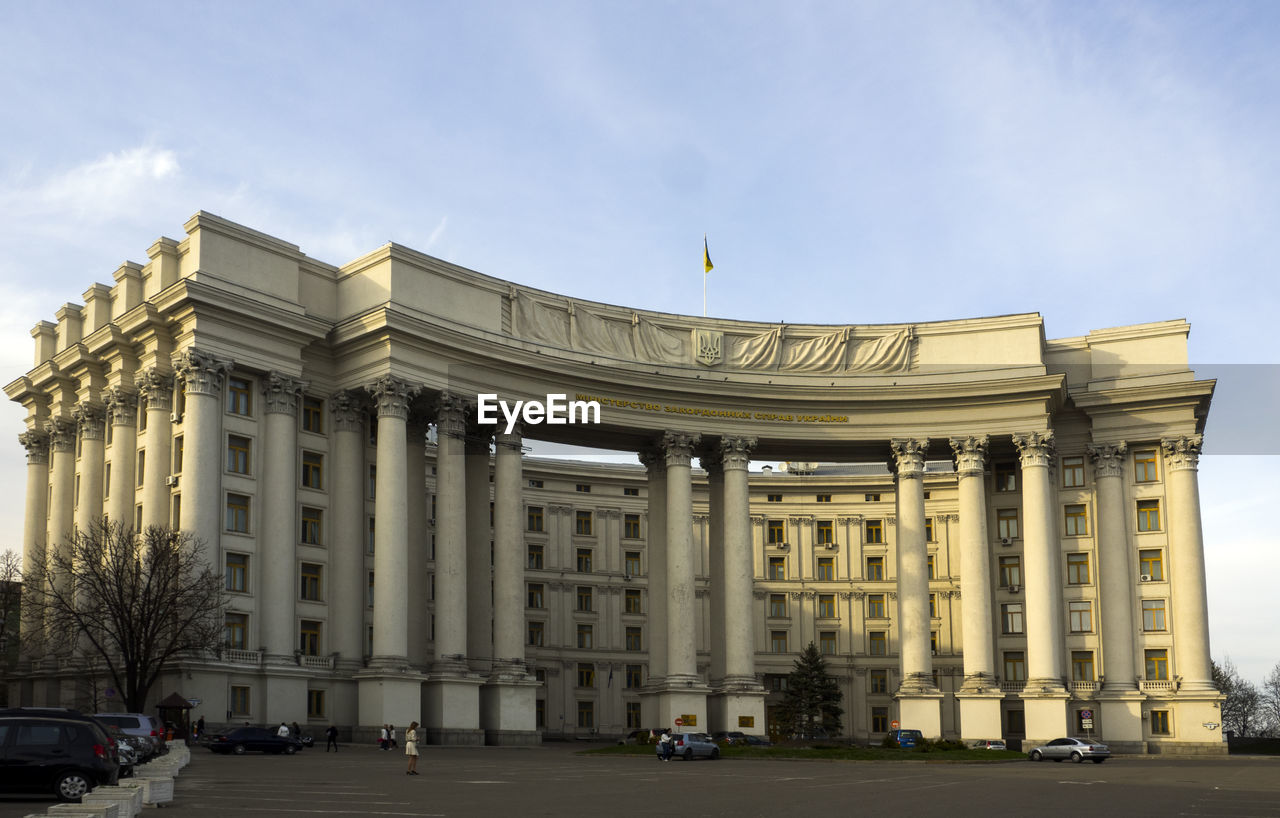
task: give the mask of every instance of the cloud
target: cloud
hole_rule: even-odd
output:
[[[7,212],[21,203],[29,211],[32,206],[44,212],[72,212],[81,219],[109,220],[142,198],[153,195],[165,188],[171,188],[182,172],[175,151],[149,146],[144,146],[105,155],[59,173],[28,189],[19,188],[0,191],[0,208]]]

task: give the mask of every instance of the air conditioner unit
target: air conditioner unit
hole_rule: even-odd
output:
[[[1011,546],[1012,542],[1011,538],[1003,537],[1000,541],[1002,546]]]
[[[179,423],[182,421],[183,417],[182,413],[175,412],[170,414],[170,419],[171,423]]]
[[[1151,582],[1153,579],[1152,575],[1147,574],[1143,574],[1139,577],[1141,582]]]
[[[179,478],[177,475],[170,475],[165,478],[165,482],[167,486],[174,487],[178,486]]]
[[[1015,594],[1020,592],[1020,586],[1016,585],[1010,585],[1008,588],[1009,592]]]
[[[789,543],[785,542],[781,542],[783,543],[778,543],[776,547],[781,550],[787,550],[789,547]]]
[[[824,545],[829,550],[834,550],[837,548],[837,544],[833,541],[834,542],[829,542]]]

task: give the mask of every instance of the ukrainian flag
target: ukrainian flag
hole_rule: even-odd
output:
[[[710,272],[714,267],[714,266],[709,256],[709,251],[705,234],[704,236],[704,274]]]

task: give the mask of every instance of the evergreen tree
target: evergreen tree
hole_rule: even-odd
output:
[[[787,733],[803,738],[812,738],[824,732],[829,736],[838,735],[842,730],[841,717],[844,711],[840,706],[842,696],[835,678],[828,673],[824,660],[814,644],[810,642],[788,677],[788,686],[780,713],[782,724]]]

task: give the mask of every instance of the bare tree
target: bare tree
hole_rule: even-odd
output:
[[[0,670],[6,677],[19,640],[19,630],[21,595],[21,556],[13,551],[7,551],[0,555]],[[0,691],[0,701],[7,702],[7,688]]]
[[[1223,732],[1231,732],[1237,736],[1252,736],[1257,734],[1260,718],[1260,695],[1257,687],[1250,682],[1241,678],[1233,663],[1227,658],[1221,666],[1216,662],[1212,663],[1213,679],[1219,690],[1226,697],[1221,706]]]
[[[1280,662],[1277,663],[1263,680],[1260,694],[1265,733],[1274,737],[1280,737]]]
[[[42,625],[46,652],[104,665],[130,712],[143,712],[147,695],[167,663],[185,655],[200,655],[217,650],[222,641],[223,578],[205,561],[203,545],[193,537],[162,527],[151,527],[140,534],[118,523],[104,522],[85,532],[77,532],[64,548],[50,550],[40,565],[29,566],[24,583],[30,617]]]

